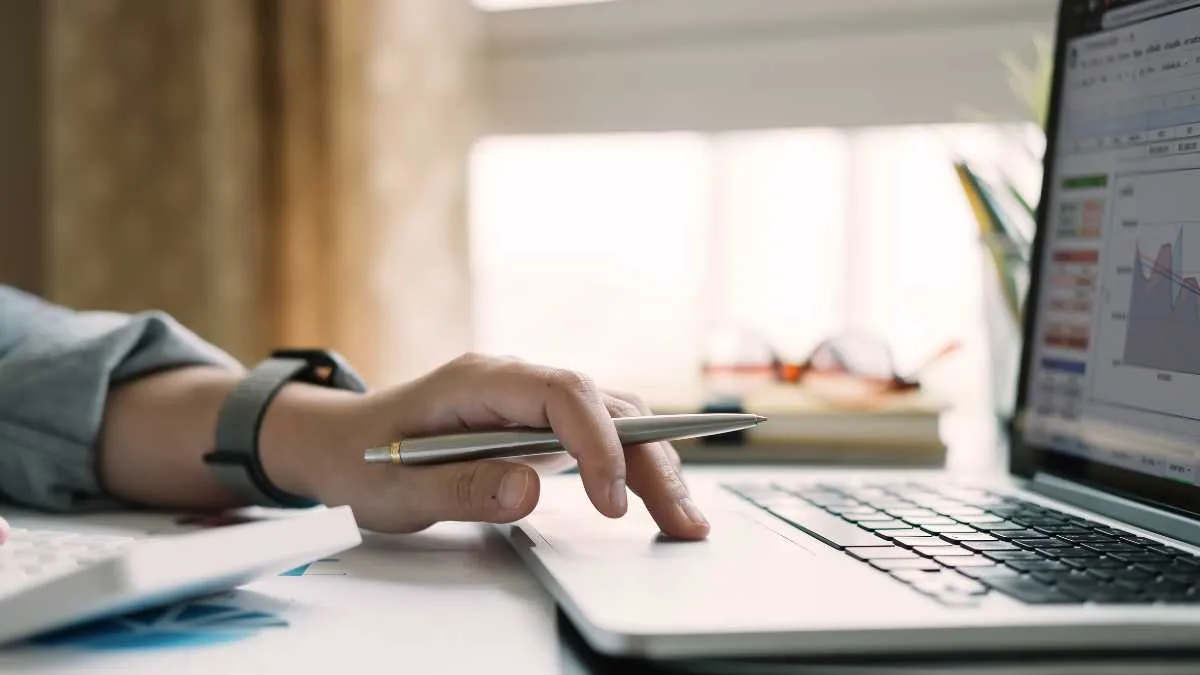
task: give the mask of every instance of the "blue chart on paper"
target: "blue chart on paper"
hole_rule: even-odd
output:
[[[263,630],[287,627],[289,622],[273,611],[256,606],[264,603],[250,601],[258,595],[239,590],[223,594],[157,607],[85,624],[45,635],[35,640],[36,644],[98,650],[133,649],[153,649],[226,643],[249,638]],[[327,576],[347,576],[336,558],[326,558],[302,565],[284,572],[279,576],[296,577]]]
[[[326,558],[302,565],[282,573],[281,576],[347,576],[347,572],[338,565],[340,559],[336,558]]]
[[[35,642],[43,645],[102,650],[151,649],[206,645],[231,642],[251,637],[261,630],[286,627],[288,622],[274,613],[245,607],[236,602],[236,593],[145,610],[60,631],[39,638]]]

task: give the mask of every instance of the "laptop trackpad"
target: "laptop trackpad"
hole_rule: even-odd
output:
[[[751,516],[734,508],[719,494],[716,499],[705,500],[705,514],[711,525],[710,537],[702,541],[681,541],[663,535],[640,501],[632,498],[627,514],[620,519],[610,519],[600,514],[587,502],[573,498],[560,500],[543,500],[542,504],[526,521],[549,545],[559,555],[590,558],[603,557],[689,557],[699,555],[728,554],[744,558],[747,550],[762,551],[764,546],[789,551],[793,554],[802,554],[806,550],[776,533]]]

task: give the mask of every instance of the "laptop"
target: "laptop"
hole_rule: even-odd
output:
[[[714,525],[709,541],[688,543],[661,540],[643,513],[612,522],[594,513],[571,477],[546,481],[541,506],[532,516],[502,530],[588,644],[605,655],[665,658],[903,654],[1073,650],[1196,649],[1200,640],[1200,172],[1200,0],[1066,0],[1060,5],[1048,145],[1015,412],[1007,442],[1008,472],[991,482],[962,484],[943,473],[761,471],[755,476],[694,473],[693,492]]]

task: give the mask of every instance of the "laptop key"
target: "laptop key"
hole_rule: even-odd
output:
[[[943,567],[936,562],[932,560],[921,558],[916,558],[912,559],[888,559],[872,560],[868,561],[871,566],[884,571],[911,570],[940,571]]]
[[[985,596],[981,595],[974,595],[966,594],[950,591],[951,592],[931,593],[926,593],[931,597],[943,605],[951,607],[974,607],[978,606]]]
[[[1087,597],[1092,594],[1112,586],[1108,583],[1085,574],[1079,574],[1063,575],[1059,574],[1049,577],[1053,581],[1047,582],[1081,597]],[[1047,578],[1042,576],[1043,581]]]
[[[1108,570],[1109,575],[1115,580],[1119,581],[1144,582],[1154,579],[1157,575],[1152,572],[1130,567],[1132,568]]]
[[[988,590],[985,585],[955,572],[946,571],[939,574],[932,575],[928,578],[912,582],[913,586],[922,591],[933,594],[957,594],[977,596],[986,594]]]
[[[1119,540],[1113,537],[1092,533],[1087,534],[1070,534],[1060,535],[1060,538],[1073,544],[1094,543],[1119,543]]]
[[[979,516],[986,515],[986,512],[982,509],[970,506],[957,506],[959,507],[942,508],[937,511],[943,515],[953,517],[957,519],[958,516]]]
[[[890,522],[896,520],[887,514],[878,511],[868,514],[847,514],[842,516],[843,519],[856,523],[865,524],[869,522]]]
[[[1148,593],[1162,594],[1177,593],[1185,592],[1189,589],[1195,587],[1190,581],[1182,581],[1165,578],[1160,578],[1149,581],[1142,585],[1141,590]]]
[[[1072,525],[1035,525],[1033,529],[1049,534],[1055,535],[1076,534],[1087,534],[1090,530]]]
[[[1087,568],[1083,570],[1088,575],[1107,582],[1113,581],[1113,572],[1117,570],[1107,569]]]
[[[890,559],[914,559],[920,556],[906,549],[899,547],[850,547],[845,549],[846,553],[861,560]]]
[[[875,546],[890,546],[889,542],[842,519],[810,506],[797,505],[770,509],[769,512],[781,518],[807,533],[836,548]]]
[[[977,532],[972,533],[947,533],[943,536],[947,539],[954,541],[960,542],[973,541],[971,542],[992,541],[997,541],[996,537],[987,533]]]
[[[1059,546],[1057,547],[1048,547],[1033,549],[1038,553],[1048,558],[1098,558],[1102,555],[1095,551],[1079,546]]]
[[[859,523],[860,528],[872,531],[906,529],[911,526],[899,520],[891,519],[883,521],[872,521]]]
[[[986,567],[963,568],[958,571],[966,576],[981,580],[985,583],[992,578],[1018,578],[1022,576],[1021,573],[1008,567],[997,565],[999,566]]]
[[[1106,556],[1105,557],[1086,559],[1086,569],[1093,570],[1106,570],[1123,569],[1129,566],[1127,563]]]
[[[1107,553],[1137,552],[1141,549],[1133,545],[1121,542],[1122,543],[1083,543],[1080,545],[1095,551]]]
[[[1069,572],[1071,568],[1059,562],[1050,560],[1011,560],[1004,563],[1012,568],[1022,572],[1043,571],[1054,571]]]
[[[1139,590],[1115,586],[1110,586],[1092,593],[1087,599],[1093,603],[1104,604],[1149,604],[1154,602],[1154,598]]]
[[[1200,590],[1194,589],[1178,594],[1171,594],[1166,597],[1159,597],[1158,601],[1168,604],[1200,604]]]
[[[954,524],[950,525],[926,525],[921,528],[927,531],[936,534],[951,533],[964,533],[976,531],[976,528],[966,524]]]
[[[1133,552],[1113,552],[1109,554],[1111,558],[1131,563],[1168,563],[1172,558],[1160,554],[1147,551],[1135,551]]]
[[[1062,525],[1066,523],[1060,519],[1042,516],[1030,516],[1016,515],[1009,518],[1012,522],[1031,527]]]
[[[891,576],[906,583],[914,583],[935,577],[946,571],[940,567],[938,570],[915,569],[903,570],[895,570],[888,572]]]
[[[977,556],[951,556],[934,558],[936,561],[944,565],[958,569],[978,567],[987,567],[996,566],[998,563],[985,557],[976,555]]]
[[[1152,552],[1174,557],[1181,554],[1182,551],[1159,544],[1145,547],[1145,550]]]
[[[1019,547],[1011,543],[1000,541],[964,541],[960,544],[966,548],[978,552],[1001,551],[1020,551]]]
[[[954,519],[960,522],[975,525],[980,525],[993,524],[1003,522],[1003,518],[989,514],[984,515],[967,515],[953,516]]]
[[[896,530],[890,529],[876,530],[875,534],[880,537],[893,540],[897,538],[906,537],[924,537],[930,534],[921,529],[910,528]]]
[[[897,508],[887,509],[887,513],[898,518],[921,517],[933,517],[938,515],[937,513],[927,509],[914,507],[906,507],[904,508]]]
[[[892,540],[898,544],[909,547],[948,545],[946,541],[938,537],[932,536],[915,536],[913,537],[896,537]]]
[[[1019,549],[1017,550],[983,551],[982,554],[991,559],[1000,561],[1015,560],[1039,560],[1044,559],[1032,551]]]
[[[990,530],[984,527],[978,527],[977,529],[984,531],[1000,539],[1010,540],[1025,539],[1037,539],[1044,538],[1042,534],[1032,530],[1027,529],[1007,530]]]
[[[1056,583],[1055,588],[1067,593],[1081,597],[1088,601],[1100,604],[1137,604],[1153,602],[1153,597],[1143,593],[1106,584],[1090,584],[1084,581],[1064,580]]]
[[[1141,547],[1158,546],[1163,546],[1160,542],[1136,535],[1129,534],[1120,538],[1124,541]]]
[[[1084,602],[1081,598],[1057,589],[1030,578],[1014,578],[996,577],[987,579],[985,583],[992,588],[1022,602],[1029,604],[1078,604]]]
[[[915,526],[936,525],[951,525],[957,523],[953,519],[943,516],[919,516],[917,517],[904,517],[903,520]]]
[[[995,522],[975,522],[971,523],[977,530],[984,531],[991,533],[996,533],[996,536],[1000,536],[1000,532],[1034,532],[1006,520],[998,518]]]
[[[971,556],[975,554],[971,551],[958,546],[945,545],[943,546],[923,546],[917,547],[913,550],[920,555],[928,557],[957,556]]]
[[[1053,547],[1062,543],[1056,539],[1041,537],[1043,538],[1018,538],[1010,540],[1022,547],[1031,549],[1047,547]]]
[[[847,515],[865,515],[878,513],[878,510],[867,506],[859,505],[854,506],[847,506],[827,507],[825,510],[836,515],[846,516]]]

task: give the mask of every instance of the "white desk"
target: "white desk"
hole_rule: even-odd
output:
[[[506,673],[541,675],[584,672],[560,643],[554,604],[495,529],[477,525],[450,522],[414,535],[366,535],[362,546],[338,556],[337,563],[317,563],[310,572],[346,572],[345,576],[317,574],[295,577],[275,577],[250,584],[219,605],[242,611],[264,611],[268,623],[287,622],[287,627],[268,626],[254,631],[235,632],[239,639],[220,644],[183,648],[104,650],[74,645],[0,650],[0,672],[161,674],[166,663],[172,673],[252,673],[299,672]],[[123,533],[163,532],[178,529],[171,514],[96,514],[65,520],[5,511],[15,526]],[[795,473],[793,469],[746,469],[734,470],[747,476]],[[167,632],[172,628],[161,623],[134,625],[135,630]],[[711,480],[712,468],[693,470],[691,480]]]
[[[581,675],[587,671],[561,643],[553,604],[497,533],[487,527],[465,524],[442,524],[417,535],[399,536],[366,535],[363,546],[339,556],[338,562],[316,564],[309,571],[345,572],[341,575],[280,576],[251,584],[228,599],[208,604],[265,613],[248,617],[249,625],[269,624],[258,629],[227,631],[232,641],[201,646],[108,650],[76,645],[0,650],[0,672],[69,673],[210,673],[263,675],[269,673],[401,673],[405,675],[471,674]],[[19,526],[70,526],[76,529],[125,532],[165,531],[174,528],[172,516],[135,514],[94,515],[65,521],[4,511]],[[979,446],[952,454],[951,463],[966,473],[995,467]],[[161,632],[170,616],[158,615],[155,621],[134,625],[134,631]],[[791,469],[739,469],[748,476],[797,472]],[[693,480],[710,480],[713,469],[691,471]],[[1050,672],[1028,667],[1018,672]],[[975,667],[970,672],[993,672]]]
[[[523,568],[509,548],[491,529],[468,524],[445,524],[413,536],[366,536],[363,545],[320,567],[348,572],[348,576],[320,575],[272,578],[246,586],[228,605],[264,611],[289,623],[287,627],[265,627],[233,641],[209,646],[110,650],[58,646],[0,650],[0,672],[63,673],[164,673],[210,673],[269,673],[284,672],[495,673],[515,671],[503,666],[520,663],[522,672],[536,675],[562,672],[552,602]],[[129,531],[170,524],[171,519],[125,516],[82,518],[88,529]],[[15,524],[27,524],[26,518],[13,517]]]

